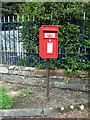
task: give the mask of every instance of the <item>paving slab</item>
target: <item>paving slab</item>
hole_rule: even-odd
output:
[[[24,116],[22,117],[27,116],[40,116],[44,114],[43,111],[44,110],[39,108],[37,109],[38,108],[35,108],[31,109],[14,109],[10,110],[12,109],[8,110],[0,110],[0,117],[17,117]]]

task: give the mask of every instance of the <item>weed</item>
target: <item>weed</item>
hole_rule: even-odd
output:
[[[66,77],[64,77],[64,83],[68,83],[70,80],[70,78]]]
[[[23,97],[29,96],[28,95],[33,93],[33,91],[29,88],[27,88],[24,93]]]
[[[12,107],[13,103],[13,102],[9,95],[7,95],[6,91],[4,87],[5,86],[0,86],[0,109],[8,109]]]

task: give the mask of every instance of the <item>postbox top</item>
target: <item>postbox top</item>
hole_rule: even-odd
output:
[[[56,25],[42,25],[40,28],[41,30],[46,31],[58,31],[58,26]]]

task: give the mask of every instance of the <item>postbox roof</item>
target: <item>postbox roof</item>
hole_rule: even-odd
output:
[[[58,31],[58,26],[56,25],[42,25],[41,28],[41,30],[46,31]]]

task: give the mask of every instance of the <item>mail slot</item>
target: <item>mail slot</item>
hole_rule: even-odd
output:
[[[39,34],[39,56],[42,58],[57,58],[58,56],[58,26],[56,25],[43,25],[40,27]]]

